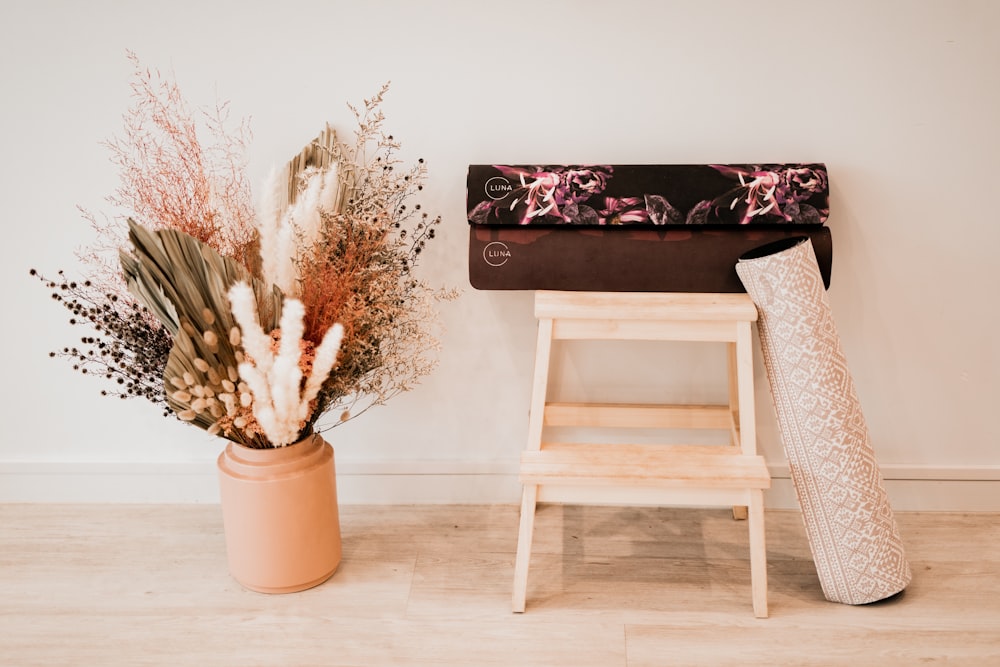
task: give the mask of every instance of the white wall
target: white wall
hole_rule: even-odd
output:
[[[118,132],[128,98],[130,48],[149,66],[173,72],[190,102],[204,107],[228,99],[235,115],[252,117],[251,172],[255,182],[270,165],[285,161],[328,120],[348,129],[346,107],[393,81],[384,111],[408,158],[425,157],[431,169],[424,206],[445,216],[444,228],[424,263],[425,277],[464,288],[462,298],[441,308],[448,328],[439,369],[418,389],[330,434],[337,453],[344,502],[515,502],[516,461],[524,440],[534,331],[529,292],[485,293],[468,288],[464,177],[468,163],[594,162],[635,163],[826,161],[831,174],[834,269],[830,298],[880,460],[895,502],[903,507],[1000,509],[1000,427],[996,418],[1000,358],[993,338],[1000,322],[993,256],[1000,247],[995,184],[1000,143],[1000,4],[989,0],[849,0],[838,2],[716,0],[585,2],[519,0],[500,2],[426,1],[140,2],[38,0],[5,7],[0,18],[0,174],[4,331],[0,445],[0,500],[213,501],[213,463],[222,443],[159,416],[148,404],[101,399],[98,381],[78,375],[46,354],[80,336],[27,270],[76,269],[73,249],[91,238],[76,206],[102,211],[117,178],[99,142]],[[614,350],[615,358],[638,369],[624,380],[585,345],[562,357],[560,376],[646,396],[663,381],[684,399],[718,395],[723,386],[704,372],[718,366],[714,350],[655,351],[639,346]],[[758,399],[763,449],[776,470],[784,463],[762,374]],[[794,502],[780,480],[773,503]]]

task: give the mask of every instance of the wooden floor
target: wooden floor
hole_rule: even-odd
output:
[[[1000,514],[897,514],[915,578],[909,588],[891,601],[854,607],[824,601],[798,512],[767,512],[770,618],[762,621],[752,615],[745,524],[731,520],[728,510],[546,506],[539,508],[525,615],[509,612],[518,514],[515,506],[446,506],[342,507],[344,558],[335,577],[317,588],[297,594],[269,596],[243,590],[227,573],[219,506],[0,505],[0,664],[5,666],[219,665],[234,666],[405,665],[616,666],[713,665],[1000,665]]]

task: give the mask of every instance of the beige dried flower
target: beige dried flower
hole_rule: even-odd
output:
[[[203,144],[195,120],[175,83],[144,67],[133,54],[135,104],[125,115],[125,133],[108,143],[123,180],[110,201],[128,212],[130,248],[123,249],[122,216],[100,220],[86,213],[100,237],[87,256],[112,286],[108,298],[143,304],[138,325],[158,332],[165,358],[140,371],[152,384],[136,393],[164,403],[183,420],[252,448],[286,444],[289,438],[315,428],[322,414],[335,410],[336,426],[412,387],[436,365],[437,303],[455,293],[431,288],[413,272],[440,219],[430,217],[410,201],[421,189],[427,171],[422,159],[407,167],[397,156],[401,144],[384,130],[383,100],[388,84],[359,107],[348,105],[356,124],[352,142],[340,142],[330,125],[271,180],[255,213],[247,184],[243,151],[250,134],[245,123],[228,132],[225,103],[206,116],[212,144]],[[234,282],[251,283],[260,320],[259,332],[236,325],[226,296]],[[127,295],[114,265],[100,255],[108,249],[118,254],[129,290]],[[278,329],[283,307],[301,303],[301,315]],[[135,347],[150,337],[133,335],[131,325],[124,342]],[[267,390],[254,378],[254,372],[270,380]],[[336,373],[321,372],[337,359]],[[326,335],[336,330],[337,346]],[[262,353],[274,342],[275,353]]]

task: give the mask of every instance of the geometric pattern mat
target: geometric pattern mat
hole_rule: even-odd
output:
[[[781,437],[823,593],[828,600],[848,604],[866,604],[894,595],[906,587],[912,576],[881,476],[862,411],[837,331],[811,243],[806,239],[789,248],[787,242],[768,255],[766,247],[737,263],[736,271],[758,309],[759,337]]]

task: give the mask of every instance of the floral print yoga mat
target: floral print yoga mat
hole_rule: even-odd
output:
[[[829,214],[829,184],[826,166],[820,162],[771,164],[630,165],[470,165],[467,180],[467,210],[469,222],[476,225],[785,225],[823,225]]]
[[[741,257],[735,269],[758,309],[759,338],[783,444],[823,592],[828,600],[849,604],[862,604],[884,599],[906,588],[912,576],[883,483],[856,392],[835,326],[811,242],[807,239],[787,239],[755,250]]]

